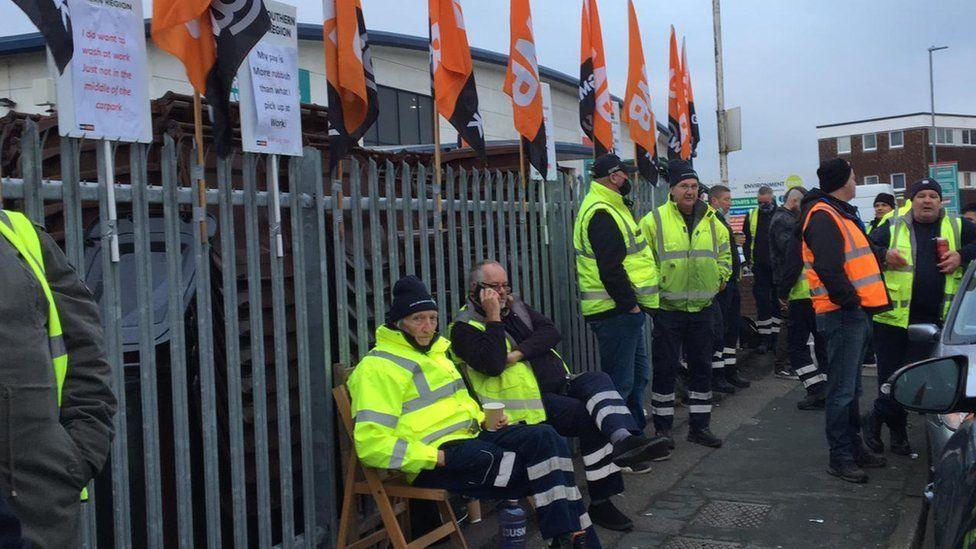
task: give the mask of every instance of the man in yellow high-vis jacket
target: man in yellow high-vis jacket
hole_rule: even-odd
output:
[[[879,380],[887,380],[900,366],[929,357],[932,347],[931,343],[908,341],[907,325],[924,323],[941,325],[950,303],[958,288],[967,264],[976,257],[976,225],[946,211],[942,204],[942,186],[933,179],[923,179],[910,187],[911,209],[881,225],[870,236],[873,244],[883,250],[885,260],[882,272],[893,309],[873,316],[873,330]],[[884,450],[881,434],[882,425],[887,424],[891,435],[889,448],[894,454],[907,455],[911,453],[907,432],[907,413],[892,398],[879,390],[873,409],[862,421],[865,445],[878,454]],[[946,238],[947,253],[940,255],[934,238]]]
[[[631,191],[630,175],[636,172],[636,166],[621,161],[615,154],[606,154],[596,159],[592,168],[593,180],[580,206],[573,230],[573,235],[582,314],[597,338],[601,369],[610,376],[640,429],[645,428],[644,393],[650,378],[650,366],[644,332],[645,314],[658,307],[658,285],[657,270],[646,241],[633,216],[627,196]]]
[[[76,547],[79,543],[81,491],[105,463],[113,434],[112,420],[118,403],[112,393],[97,303],[58,246],[44,231],[18,212],[0,210],[0,403],[5,417],[0,419],[9,431],[0,441],[0,492],[23,525],[23,536],[35,546],[49,548]]]
[[[664,439],[649,439],[638,429],[629,410],[607,374],[603,372],[589,372],[573,375],[555,348],[561,340],[561,334],[550,319],[530,307],[514,295],[506,270],[496,261],[486,260],[476,264],[468,275],[468,296],[466,304],[454,318],[450,330],[452,354],[457,358],[473,392],[482,404],[493,402],[504,404],[511,421],[535,424],[544,422],[552,426],[562,436],[578,438],[590,500],[589,515],[596,525],[609,529],[623,531],[633,529],[633,522],[614,505],[611,498],[625,490],[620,471],[647,472],[652,460],[665,459],[671,454]]]
[[[412,485],[439,488],[478,498],[505,499],[532,498],[542,536],[551,540],[550,548],[600,548],[600,544],[575,483],[571,455],[566,441],[549,425],[509,425],[507,420],[487,425],[483,411],[469,393],[461,375],[447,354],[451,342],[438,335],[438,306],[421,280],[411,274],[394,284],[394,297],[383,324],[376,331],[376,345],[355,368],[348,381],[355,421],[354,438],[356,453],[366,466],[403,471]]]
[[[658,435],[670,438],[674,417],[675,381],[683,348],[687,358],[688,368],[689,424],[688,441],[710,447],[720,447],[723,443],[709,429],[712,406],[713,299],[724,288],[732,274],[729,233],[717,218],[715,210],[698,198],[699,178],[689,162],[674,159],[669,164],[670,197],[668,201],[641,219],[639,228],[651,245],[654,260],[660,274],[660,307],[655,316],[653,330],[653,352],[652,410],[654,426]]]

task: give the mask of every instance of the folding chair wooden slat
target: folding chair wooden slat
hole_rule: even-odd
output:
[[[385,479],[380,477],[384,471],[367,467],[361,463],[356,455],[353,441],[354,423],[351,413],[351,401],[345,382],[345,372],[337,365],[336,379],[339,384],[333,391],[338,413],[350,443],[348,455],[345,460],[344,491],[337,543],[338,549],[359,549],[369,547],[387,538],[394,549],[423,549],[444,538],[450,536],[456,548],[467,549],[465,540],[448,501],[449,494],[446,490],[412,487],[399,476],[387,475]],[[445,522],[432,531],[409,543],[398,519],[402,517],[408,524],[409,500],[424,500],[436,502]],[[349,541],[351,526],[357,522],[355,502],[356,495],[370,495],[378,508],[383,528],[359,538],[360,532],[355,533],[356,539]],[[390,498],[403,499],[404,505],[394,505]]]

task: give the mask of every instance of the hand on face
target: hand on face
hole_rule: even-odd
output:
[[[494,320],[500,319],[501,303],[499,293],[490,288],[485,288],[480,290],[480,299],[482,307],[484,310],[487,318]]]

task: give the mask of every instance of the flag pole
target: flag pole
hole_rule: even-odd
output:
[[[639,180],[640,176],[639,171],[639,146],[635,141],[634,146],[634,164],[637,169],[633,175],[633,189],[634,189],[636,198],[635,203],[635,209],[640,213],[641,199],[640,201],[641,194],[639,190]]]
[[[107,233],[110,245],[110,255],[112,263],[119,263],[120,257],[118,238],[118,232],[117,211],[114,186],[115,180],[114,158],[112,145],[110,141],[106,139],[102,139],[105,167],[106,189],[106,200],[108,208],[108,223],[109,225]]]
[[[200,235],[201,243],[205,245],[208,241],[208,234],[206,216],[206,207],[207,205],[203,142],[202,119],[202,104],[200,95],[198,91],[194,90],[194,116],[195,136],[197,147],[197,164],[193,174],[198,186],[198,205],[195,209],[194,217],[199,223]]]
[[[527,186],[527,182],[524,152],[524,142],[520,134],[517,138],[519,157],[519,168],[520,180],[522,188],[522,197],[521,204],[523,212],[527,212],[527,204],[526,200]]]
[[[280,196],[279,165],[279,159],[277,154],[270,154],[269,160],[271,175],[271,194],[273,213],[273,218],[271,221],[271,233],[275,239],[275,243],[276,257],[280,258],[284,256],[283,249],[283,238],[281,230]]]
[[[434,154],[434,163],[435,167],[434,180],[437,191],[435,199],[438,224],[438,230],[441,211],[442,210],[441,197],[442,170],[441,165],[440,131],[439,126],[440,117],[437,106],[436,95],[433,101],[433,109],[434,113],[433,118]]]

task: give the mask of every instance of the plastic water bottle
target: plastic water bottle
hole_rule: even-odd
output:
[[[519,505],[517,500],[507,500],[500,508],[498,513],[500,549],[526,549],[527,525],[527,514]]]

